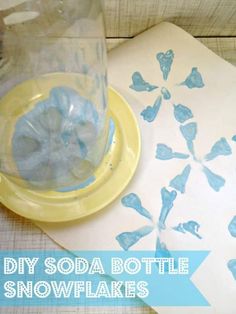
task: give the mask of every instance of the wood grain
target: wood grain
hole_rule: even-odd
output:
[[[141,32],[162,21],[169,21],[181,27],[190,33],[195,36],[236,36],[236,0],[160,0],[104,0],[104,6],[107,31],[107,37],[131,37]]]

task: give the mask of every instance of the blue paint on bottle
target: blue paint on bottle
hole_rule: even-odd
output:
[[[152,216],[149,212],[148,210],[143,207],[140,199],[137,194],[133,193],[131,193],[125,196],[121,199],[121,202],[123,206],[135,209],[139,214],[149,219],[150,220],[152,220]]]
[[[171,148],[164,144],[157,144],[156,153],[156,159],[165,160],[169,160],[174,158],[181,159],[185,159],[189,158],[189,156],[188,154],[184,154],[176,152],[173,152],[173,150]]]
[[[99,120],[98,113],[95,106],[87,99],[83,97],[74,89],[64,86],[52,88],[47,99],[37,102],[33,108],[19,119],[16,123],[15,130],[12,141],[13,156],[20,174],[22,178],[39,188],[51,188],[63,186],[68,183],[68,185],[76,185],[78,181],[81,177],[74,174],[74,167],[80,168],[85,174],[86,170],[82,168],[89,153],[94,150],[94,144],[98,135],[98,131],[102,126],[103,122]],[[92,173],[93,165],[91,164],[91,171],[87,171],[88,175]]]
[[[203,171],[207,178],[209,184],[217,193],[225,184],[225,179],[222,177],[212,172],[209,168],[205,167],[203,167]]]
[[[189,177],[189,175],[191,171],[191,166],[189,165],[187,165],[184,169],[182,173],[181,174],[176,176],[175,178],[170,181],[170,186],[178,191],[182,193],[186,192],[185,191],[186,184]]]
[[[184,85],[191,89],[196,88],[203,88],[205,86],[200,72],[199,72],[197,67],[193,67],[190,74],[189,73],[188,77],[185,79],[186,80],[179,85]]]
[[[229,233],[230,231],[231,236],[236,238],[236,216],[234,216],[228,227]]]
[[[115,133],[116,128],[115,123],[112,118],[110,118],[109,123],[109,130],[107,143],[105,151],[107,154],[110,149],[112,145]]]
[[[78,185],[73,186],[69,187],[66,187],[58,190],[58,192],[62,192],[63,193],[75,191],[83,189],[91,185],[96,179],[96,177],[94,176],[89,177],[87,180],[86,180]]]
[[[165,100],[169,100],[171,97],[171,95],[168,89],[164,87],[162,87],[161,91],[162,95]]]
[[[223,156],[231,155],[232,153],[231,147],[229,145],[226,139],[225,138],[221,138],[220,140],[215,143],[211,149],[210,153],[209,153],[205,156],[205,160],[208,161],[215,159],[217,157],[222,155]]]
[[[140,92],[145,91],[150,92],[155,89],[159,87],[158,86],[149,84],[149,83],[145,81],[140,73],[141,72],[134,72],[132,76],[132,83],[129,87],[134,90],[138,92]]]
[[[161,106],[162,101],[162,97],[160,95],[156,100],[153,106],[149,106],[141,112],[141,116],[144,117],[142,118],[148,122],[153,122],[157,116],[158,113]]]
[[[174,105],[174,114],[175,118],[179,123],[183,123],[192,118],[193,118],[193,115],[191,110],[187,107],[182,105],[183,104],[177,104],[179,105]]]
[[[158,225],[160,229],[165,229],[166,227],[165,222],[170,211],[173,207],[174,203],[173,203],[177,196],[177,192],[175,191],[173,191],[169,192],[166,188],[162,188],[161,190],[162,206],[159,218]]]
[[[167,80],[168,76],[170,72],[174,57],[174,53],[173,50],[169,49],[166,53],[162,53],[164,52],[157,53],[156,57],[160,65],[160,69],[161,69],[163,75],[163,79],[166,80]]]
[[[141,228],[132,232],[126,232],[122,233],[115,237],[121,247],[126,251],[132,246],[137,243],[140,239],[149,234],[153,231],[154,227],[152,226],[145,226]]]
[[[198,233],[198,231],[200,227],[199,223],[198,223],[195,221],[189,221],[185,223],[181,223],[177,226],[172,228],[174,229],[174,230],[179,232],[184,233],[188,232],[200,239],[202,239],[202,238]]]
[[[80,148],[80,157],[81,159],[85,159],[88,153],[88,150],[85,143],[79,139],[77,140],[79,141],[77,141]]]
[[[234,279],[236,280],[236,259],[234,259],[230,260],[227,264],[228,269],[229,269],[232,274]]]
[[[194,122],[183,125],[181,125],[180,128],[180,130],[182,134],[186,141],[188,149],[195,159],[196,159],[194,149],[193,141],[195,140],[197,133],[197,124]]]

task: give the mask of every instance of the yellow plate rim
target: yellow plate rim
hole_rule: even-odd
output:
[[[0,201],[8,208],[17,214],[33,220],[47,222],[65,222],[80,219],[97,212],[106,207],[116,199],[128,185],[136,171],[140,157],[141,151],[141,137],[137,121],[135,115],[126,101],[115,89],[109,86],[109,110],[112,118],[118,121],[120,129],[120,135],[122,143],[122,147],[117,147],[110,152],[110,156],[105,157],[106,163],[109,163],[114,154],[118,154],[117,150],[121,149],[121,159],[113,170],[113,174],[108,177],[108,181],[99,186],[95,183],[85,189],[71,192],[63,193],[54,192],[38,193],[24,189],[9,181],[4,175],[0,174]],[[78,203],[83,201],[84,205],[83,208],[79,208]],[[94,202],[94,195],[99,198],[98,203]],[[83,197],[82,200],[78,200],[79,197]],[[121,170],[121,174],[116,172]],[[107,194],[105,197],[101,193]],[[107,191],[103,190],[107,188]]]

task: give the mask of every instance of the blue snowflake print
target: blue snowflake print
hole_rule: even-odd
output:
[[[166,221],[171,211],[174,207],[174,202],[177,196],[177,192],[174,190],[169,190],[164,187],[161,190],[161,194],[162,204],[159,217],[156,224],[151,214],[142,204],[140,197],[136,193],[131,193],[125,196],[121,200],[121,204],[125,207],[136,210],[135,211],[139,214],[149,220],[149,225],[145,225],[136,230],[124,232],[116,236],[116,240],[117,240],[122,249],[126,251],[134,245],[144,237],[156,230],[159,232],[164,229],[166,229]],[[180,232],[184,234],[188,233],[195,236],[199,239],[202,239],[202,237],[198,232],[200,225],[197,221],[189,221],[185,223],[180,223],[176,226],[169,229]],[[170,254],[164,242],[160,242],[160,237],[157,237],[156,256],[160,256],[165,257]]]
[[[199,222],[194,220],[182,221],[173,226],[169,226],[168,219],[174,210],[174,204],[178,195],[186,193],[188,181],[194,170],[194,164],[197,163],[200,167],[201,171],[207,182],[210,189],[216,192],[220,192],[225,185],[226,179],[214,171],[210,165],[213,160],[220,157],[226,157],[232,155],[232,150],[227,139],[223,136],[213,143],[209,152],[201,159],[195,147],[195,142],[198,135],[198,124],[194,119],[194,114],[190,108],[182,104],[173,104],[173,116],[177,124],[179,131],[179,135],[183,138],[186,145],[186,151],[180,151],[169,146],[168,143],[157,143],[155,154],[155,158],[166,163],[170,160],[187,160],[181,172],[176,174],[169,182],[169,186],[161,188],[160,195],[162,203],[157,221],[154,221],[152,216],[148,209],[142,203],[142,199],[136,193],[130,193],[122,198],[121,204],[129,210],[134,210],[150,223],[143,226],[136,230],[121,233],[116,238],[122,249],[127,250],[155,230],[158,234],[156,242],[155,252],[155,256],[160,257],[171,257],[170,253],[167,248],[166,244],[160,240],[161,233],[166,229],[172,232],[177,232],[184,237],[192,237],[199,241],[205,236],[201,234]],[[145,72],[144,75],[137,71],[132,74],[132,83],[129,87],[135,92],[156,93],[152,104],[146,105],[140,114],[143,120],[149,123],[153,123],[157,118],[163,104],[171,102],[174,103],[172,99],[172,92],[169,83],[168,88],[164,86],[168,81],[171,71],[174,66],[175,53],[171,48],[165,52],[158,52],[156,55],[156,60],[162,75],[162,83],[148,82]],[[193,66],[186,74],[185,78],[181,78],[175,83],[174,87],[191,90],[196,89],[201,89],[205,87],[205,82],[198,66]],[[236,217],[235,215],[229,223],[228,228],[230,234],[234,239],[236,236]],[[231,259],[226,265],[236,281],[236,259]],[[236,142],[236,133],[231,138],[232,142]]]
[[[204,160],[200,160],[196,155],[194,147],[194,141],[196,138],[198,130],[197,123],[195,122],[189,122],[187,121],[193,118],[192,111],[187,107],[180,104],[174,106],[174,116],[177,122],[181,123],[180,124],[179,128],[182,135],[185,140],[186,144],[189,154],[180,152],[173,152],[172,148],[162,143],[157,144],[156,151],[156,159],[163,160],[168,160],[173,158],[180,159],[184,159],[188,160],[190,158],[201,165],[202,171],[206,177],[209,185],[214,191],[219,192],[221,188],[225,185],[225,179],[211,170],[205,164],[209,162],[220,156],[228,156],[232,154],[232,150],[227,140],[223,137],[216,141],[212,147],[209,153],[205,155]],[[173,188],[177,191],[181,193],[185,193],[186,187],[187,182],[192,169],[190,164],[187,164],[181,173],[175,176],[170,182],[169,186]]]
[[[115,237],[121,247],[125,250],[127,250],[134,245],[140,240],[144,237],[148,235],[155,230],[161,230],[166,228],[166,225],[165,225],[167,217],[172,209],[174,205],[174,201],[177,196],[177,192],[173,190],[170,191],[164,187],[161,190],[162,207],[161,208],[159,217],[158,222],[155,222],[151,214],[143,205],[139,196],[135,193],[131,193],[125,196],[121,199],[121,203],[124,207],[132,209],[136,211],[140,215],[146,218],[149,222],[149,224],[142,227],[136,230],[132,231],[124,232]],[[158,251],[168,251],[167,250],[164,244],[162,246],[158,245]],[[163,248],[165,247],[165,250]]]
[[[154,101],[153,105],[149,105],[140,113],[144,120],[150,123],[154,121],[157,117],[162,104],[163,104],[163,100],[167,101],[171,99],[171,93],[165,86],[161,87],[161,88],[159,93]],[[159,64],[162,75],[164,82],[166,82],[171,72],[172,66],[174,63],[174,59],[175,55],[173,50],[171,48],[165,52],[158,52],[156,55],[156,59]],[[137,92],[152,92],[157,90],[158,86],[145,80],[140,72],[137,71],[133,73],[131,78],[132,82],[129,88]],[[184,86],[190,89],[197,88],[203,88],[205,85],[202,76],[197,67],[193,67],[190,72],[185,79],[185,80],[178,84],[179,87]]]

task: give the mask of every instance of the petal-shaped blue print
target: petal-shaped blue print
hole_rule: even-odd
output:
[[[192,118],[193,118],[193,115],[191,110],[187,107],[181,104],[177,104],[179,105],[174,105],[174,114],[175,118],[179,123],[183,123]]]
[[[205,167],[203,167],[203,171],[207,178],[209,184],[217,193],[225,184],[225,179],[222,177],[212,172],[209,168]]]
[[[228,268],[232,274],[235,280],[236,280],[236,259],[234,259],[230,260],[227,264]]]
[[[189,165],[187,165],[184,169],[182,173],[171,180],[170,185],[173,188],[182,193],[186,192],[185,191],[186,184],[188,180],[190,172],[191,172],[191,166]]]
[[[234,216],[228,227],[229,233],[230,231],[231,236],[236,238],[236,216]]]
[[[180,128],[180,130],[187,143],[187,146],[190,152],[194,157],[195,159],[195,155],[193,141],[195,140],[197,133],[197,124],[194,122],[183,125],[181,125]]]
[[[134,90],[138,92],[146,91],[150,92],[155,89],[159,87],[158,86],[149,84],[149,83],[144,80],[142,76],[139,72],[134,72],[132,76],[132,83],[129,87]]]
[[[161,242],[159,238],[157,238],[156,246],[155,257],[158,258],[162,258],[160,259],[166,258],[170,258],[172,257],[165,243]],[[159,273],[168,273],[169,269],[169,267],[167,263],[166,262],[163,266],[163,263],[160,267],[159,263],[156,263],[158,270],[159,268]],[[174,263],[175,269],[176,267],[176,260]]]
[[[170,211],[173,207],[174,203],[173,203],[177,196],[177,192],[175,191],[173,191],[169,192],[166,188],[162,188],[161,190],[162,206],[159,218],[158,225],[160,229],[165,229],[166,227],[165,222]]]
[[[232,140],[236,142],[236,136],[235,134],[232,138]]]
[[[168,89],[164,87],[162,87],[161,92],[162,95],[165,100],[169,100],[171,97],[171,95]]]
[[[137,194],[133,193],[131,193],[125,196],[121,199],[121,202],[123,206],[132,208],[136,210],[139,214],[151,220],[152,220],[152,216],[149,212],[148,210],[143,207],[140,199]]]
[[[198,223],[195,221],[189,221],[185,223],[181,223],[177,226],[172,228],[176,231],[178,231],[184,233],[188,232],[200,239],[202,239],[202,238],[198,233],[198,231],[200,227],[199,223]]]
[[[190,141],[191,141],[195,140],[197,133],[197,124],[194,122],[192,122],[182,126],[181,124],[180,128],[181,132],[187,142]]]
[[[226,139],[224,138],[222,138],[216,142],[211,149],[210,153],[209,153],[205,156],[205,160],[208,161],[212,160],[219,156],[223,155],[224,156],[231,155],[232,153],[231,147],[229,145]]]
[[[153,106],[149,106],[141,112],[141,116],[143,116],[143,119],[147,121],[148,122],[153,122],[155,119],[158,113],[161,106],[162,101],[162,97],[160,95],[156,100]]]
[[[174,57],[174,53],[173,50],[169,49],[166,53],[162,53],[164,52],[157,53],[156,57],[160,65],[160,69],[161,69],[163,75],[163,79],[166,80],[167,80],[168,76],[170,72]]]
[[[158,258],[170,258],[171,256],[171,255],[165,244],[166,243],[161,242],[160,239],[161,238],[158,238],[156,244],[156,248],[155,257]]]
[[[171,148],[164,144],[157,144],[156,155],[156,159],[165,160],[169,160],[174,158],[181,159],[185,159],[189,158],[189,156],[188,154],[184,154],[176,152],[173,152],[173,150]]]
[[[204,83],[201,75],[197,67],[193,67],[191,72],[185,80],[185,81],[180,84],[180,85],[184,85],[191,89],[194,88],[200,88],[204,87]]]
[[[140,239],[149,234],[153,231],[154,227],[152,226],[145,226],[141,228],[132,232],[126,232],[119,234],[116,238],[120,245],[124,250],[127,250],[132,246],[137,243]]]

